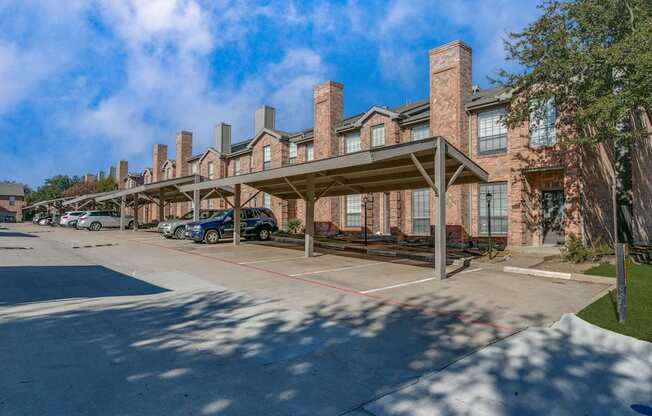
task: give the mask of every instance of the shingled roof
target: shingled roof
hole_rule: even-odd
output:
[[[22,184],[9,182],[0,182],[0,195],[7,196],[24,196],[24,188]]]

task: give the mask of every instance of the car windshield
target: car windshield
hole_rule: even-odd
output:
[[[190,211],[181,217],[181,219],[185,220],[189,220],[193,219],[193,211]]]
[[[225,211],[220,211],[215,214],[212,218],[216,219],[217,220],[223,220],[230,216],[231,212],[231,210],[223,210]]]
[[[220,210],[215,212],[208,218],[216,218],[220,217],[226,212],[228,212],[225,210]]]

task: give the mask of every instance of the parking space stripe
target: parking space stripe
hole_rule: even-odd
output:
[[[304,256],[298,256],[294,257],[281,257],[269,259],[255,260],[257,261],[240,262],[237,264],[241,265],[254,264],[271,262],[275,262],[287,260],[292,260],[303,259],[307,258]]]
[[[483,270],[482,268],[474,268],[476,269],[465,270],[458,273],[456,274],[461,274],[470,273],[478,271]]]
[[[376,265],[383,264],[379,262],[375,262],[373,263],[368,263],[357,265],[338,268],[332,269],[321,270],[294,274],[289,274],[289,276],[293,277],[309,275],[332,272],[336,272],[359,268]]]
[[[431,281],[436,279],[436,277],[429,277],[431,278],[427,278],[419,280],[408,282],[393,285],[379,288],[362,291],[360,293],[366,294],[381,291],[397,288],[408,286],[412,285],[426,282]]]

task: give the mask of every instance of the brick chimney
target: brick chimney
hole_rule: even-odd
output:
[[[192,132],[182,131],[177,133],[176,138],[176,178],[189,175],[190,172],[188,164],[188,160],[192,155]]]
[[[168,157],[167,155],[168,149],[167,145],[161,144],[155,144],[153,149],[152,170],[152,182],[156,182],[160,181],[163,177],[161,170],[164,163]]]
[[[125,189],[126,185],[126,184],[124,180],[128,174],[128,161],[124,160],[120,160],[118,163],[117,173],[117,177],[116,180],[118,185],[118,189]]]
[[[464,153],[469,154],[468,129],[468,117],[464,108],[465,98],[472,94],[472,52],[470,47],[461,41],[457,40],[429,51],[430,121],[430,133],[434,136],[442,136],[450,143]],[[450,189],[447,193],[447,210],[446,221],[448,225],[462,225],[468,234],[470,230],[468,210],[470,194],[470,186],[457,186]]]
[[[314,154],[314,159],[320,159],[338,155],[339,150],[337,138],[335,131],[335,124],[343,119],[343,85],[333,81],[328,81],[319,85],[314,88],[314,105],[313,114],[314,136],[313,142]]]
[[[431,134],[442,136],[464,153],[468,153],[468,121],[463,101],[472,93],[472,52],[470,47],[461,41],[457,40],[429,51],[430,83],[430,124]]]

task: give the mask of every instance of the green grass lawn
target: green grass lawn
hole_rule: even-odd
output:
[[[652,343],[652,265],[632,265],[629,269],[629,277],[627,291],[627,303],[626,320],[624,324],[619,324],[617,319],[616,304],[616,292],[614,291],[606,295],[584,309],[577,316],[593,324],[612,331],[647,341]],[[613,265],[605,264],[589,269],[585,274],[611,277],[615,277],[616,269]]]

